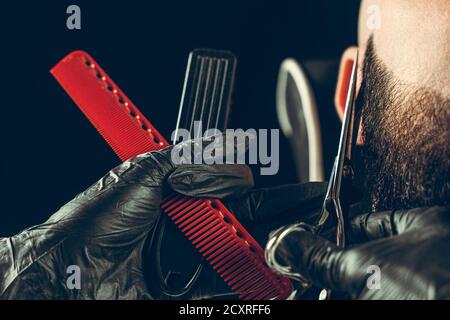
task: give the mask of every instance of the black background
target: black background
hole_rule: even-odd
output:
[[[10,235],[25,227],[42,222],[61,206],[102,176],[105,172],[119,163],[118,159],[49,73],[50,68],[71,50],[82,49],[89,52],[158,129],[168,138],[175,125],[188,52],[194,48],[205,47],[232,50],[239,60],[230,128],[279,128],[275,111],[275,86],[279,64],[285,57],[295,57],[299,62],[328,61],[330,66],[326,75],[313,77],[321,117],[327,174],[336,147],[339,122],[333,108],[334,85],[338,60],[343,50],[356,42],[356,26],[359,0],[236,1],[196,0],[174,1],[128,1],[8,1],[0,3],[0,71],[1,140],[0,153],[0,236]],[[276,176],[256,177],[257,185],[262,186],[295,182],[296,178],[289,143],[281,135],[280,170]],[[66,7],[74,3],[81,7],[82,30],[68,30],[66,26]]]

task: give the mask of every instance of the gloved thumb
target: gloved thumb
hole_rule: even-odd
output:
[[[249,167],[245,165],[231,164],[220,164],[206,165],[181,165],[171,173],[167,180],[169,187],[174,191],[187,196],[206,198],[231,199],[240,198],[247,194],[249,189],[251,189],[254,185],[253,175]]]
[[[250,142],[255,137],[249,135],[242,139],[229,139],[224,135],[217,135],[206,138],[184,141],[176,145],[168,147],[162,150],[155,152],[144,153],[125,162],[121,167],[126,169],[131,166],[135,168],[132,173],[130,171],[127,175],[138,179],[143,177],[150,183],[143,183],[150,187],[161,187],[170,174],[174,174],[172,181],[174,187],[178,186],[180,192],[184,189],[187,193],[188,191],[180,185],[187,181],[194,176],[198,174],[197,180],[192,181],[200,183],[196,185],[200,188],[200,184],[205,184],[204,177],[210,182],[214,175],[218,178],[221,168],[225,170],[224,181],[228,172],[231,178],[238,176],[245,175],[245,180],[250,180],[248,170],[240,168],[236,169],[221,165],[216,166],[215,163],[227,163],[230,159],[233,160],[246,152]],[[205,196],[209,194],[208,190],[199,191],[198,196]],[[187,170],[185,175],[181,174],[183,170]],[[250,182],[254,183],[252,177]]]

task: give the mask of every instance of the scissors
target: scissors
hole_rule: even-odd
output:
[[[269,266],[275,270],[287,276],[297,280],[301,283],[303,288],[307,289],[311,286],[302,275],[292,272],[290,267],[281,265],[276,261],[275,256],[276,248],[284,236],[295,229],[306,230],[316,234],[322,234],[323,231],[331,229],[330,227],[336,226],[336,244],[341,247],[345,247],[347,238],[346,226],[348,219],[350,199],[350,189],[354,176],[353,169],[351,164],[352,150],[355,144],[359,127],[359,122],[360,110],[356,110],[355,101],[357,80],[358,50],[355,55],[354,62],[349,83],[344,116],[340,136],[338,150],[328,184],[326,194],[322,205],[320,217],[315,225],[310,225],[303,223],[296,224],[279,230],[275,232],[273,237],[269,241],[266,248],[266,260]],[[323,300],[328,298],[330,294],[330,290],[323,289],[320,295],[319,299]]]
[[[352,69],[347,96],[344,116],[340,136],[338,150],[328,184],[326,195],[322,205],[321,216],[315,228],[318,233],[326,226],[330,223],[337,222],[336,239],[337,246],[345,247],[346,243],[346,224],[348,219],[349,201],[349,190],[354,177],[353,169],[351,163],[353,146],[355,145],[359,126],[359,109],[357,113],[355,103],[357,76],[358,52],[356,52]]]

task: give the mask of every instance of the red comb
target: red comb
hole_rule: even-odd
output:
[[[243,299],[286,299],[293,291],[289,280],[274,273],[265,263],[263,250],[239,222],[220,201],[213,199],[201,199],[172,194],[163,200],[161,207],[164,211],[232,289]],[[69,54],[51,70],[52,74],[117,154],[123,161],[145,152],[161,150],[169,144],[92,58],[86,52],[76,51]]]

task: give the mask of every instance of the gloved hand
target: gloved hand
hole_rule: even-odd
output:
[[[349,229],[349,240],[354,245],[346,249],[342,249],[321,237],[310,233],[300,226],[295,227],[283,237],[281,237],[275,253],[276,260],[283,266],[290,266],[293,272],[298,273],[316,286],[345,292],[358,299],[450,299],[450,212],[448,208],[437,207],[365,214],[352,220]],[[274,233],[280,235],[280,230]]]
[[[150,246],[161,215],[160,204],[163,195],[169,189],[189,196],[212,197],[229,200],[230,207],[250,230],[259,223],[283,213],[288,217],[290,212],[300,217],[298,206],[307,209],[314,206],[314,201],[320,202],[325,186],[320,184],[279,188],[272,192],[268,190],[247,192],[254,183],[249,168],[242,165],[178,165],[173,163],[170,156],[173,146],[161,151],[144,154],[127,161],[112,170],[96,183],[60,209],[44,223],[30,228],[13,237],[0,239],[0,298],[7,299],[125,299],[168,298],[158,293],[153,294],[150,288],[159,284],[149,283],[145,268],[146,248]],[[212,268],[202,273],[198,286],[182,298],[195,298],[212,297],[228,290]],[[68,287],[77,267],[80,272],[80,288]],[[295,191],[294,202],[285,203],[292,195]]]

